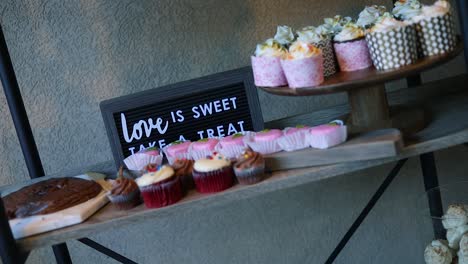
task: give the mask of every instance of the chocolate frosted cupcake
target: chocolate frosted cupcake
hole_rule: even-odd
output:
[[[123,166],[119,170],[119,178],[111,182],[112,188],[107,195],[112,204],[113,204],[120,210],[128,210],[140,204],[141,202],[140,196],[140,192],[137,184],[133,179],[125,178],[123,176]]]
[[[174,162],[172,166],[175,172],[175,176],[179,178],[181,182],[183,190],[186,194],[189,190],[196,188],[192,176],[194,160],[180,159]]]
[[[259,153],[251,150],[246,150],[243,154],[238,157],[237,161],[234,165],[234,172],[240,184],[246,184],[244,185],[254,184],[263,180],[264,177],[265,163],[263,156]]]

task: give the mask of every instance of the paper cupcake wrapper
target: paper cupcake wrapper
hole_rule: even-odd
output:
[[[154,155],[149,155],[142,153],[136,153],[132,155],[123,160],[128,169],[134,171],[138,171],[143,170],[145,166],[151,163],[152,164],[162,165],[163,156],[162,155],[152,156]]]
[[[214,193],[222,191],[227,189],[234,185],[234,176],[233,172],[232,167],[227,167],[225,168],[209,172],[199,172],[195,170],[193,172],[193,177],[197,191],[201,193]]]
[[[242,145],[236,145],[230,146],[226,148],[222,148],[218,143],[216,150],[216,151],[220,153],[226,157],[230,159],[235,159],[244,152],[247,147],[248,149],[248,146],[246,144]]]
[[[208,156],[212,155],[215,150],[198,150],[196,151],[192,150],[191,149],[190,154],[193,160],[197,160],[206,158]]]
[[[452,14],[448,13],[442,16],[433,17],[421,20],[415,24],[417,36],[419,57],[431,56],[448,52],[454,49],[457,42],[454,25]]]
[[[326,77],[330,76],[334,74],[338,71],[338,65],[333,47],[333,44],[331,38],[326,38],[313,45],[322,50],[323,57],[323,61],[324,75]]]
[[[254,81],[256,86],[269,87],[276,87],[283,86],[287,85],[287,81],[285,75],[281,66],[280,59],[279,57],[261,57],[251,56],[251,60],[254,77]]]
[[[140,191],[142,195],[144,203],[147,208],[158,208],[170,205],[175,203],[182,199],[183,195],[180,179],[176,176],[175,179],[171,181],[164,183],[158,184],[154,184],[144,187],[140,187]]]
[[[284,134],[283,137],[282,137],[278,139],[278,143],[282,150],[287,151],[293,151],[302,149],[307,148],[309,147],[309,143],[306,139],[307,132],[305,131],[298,131],[296,132],[288,135]],[[286,128],[285,133],[287,130]]]
[[[414,25],[409,25],[404,27],[399,28],[386,32],[373,32],[366,35],[366,39],[373,63],[378,70],[385,70],[397,68],[415,63],[418,58],[416,44],[416,33]]]
[[[264,179],[265,171],[265,165],[264,163],[259,166],[245,169],[240,169],[234,168],[234,172],[240,184],[247,185],[249,185],[257,183],[263,180]]]
[[[117,209],[122,210],[128,210],[133,208],[141,204],[141,199],[140,192],[137,188],[137,190],[133,192],[126,195],[111,195],[108,191],[107,196],[112,204],[114,204]]]
[[[370,55],[365,38],[360,39],[346,42],[338,42],[334,43],[335,52],[339,66],[342,71],[354,71],[364,69],[372,66],[372,61]]]
[[[278,143],[278,139],[270,141],[260,142],[255,142],[252,137],[251,139],[247,140],[245,140],[246,144],[253,150],[260,153],[265,155],[274,153],[279,152],[282,150]]]
[[[174,156],[172,156],[168,155],[167,151],[167,147],[166,147],[162,149],[167,159],[169,164],[172,165],[175,161],[179,159],[183,159],[192,160],[192,158],[191,154],[189,150],[185,153],[180,153]]]
[[[290,88],[295,88],[312,87],[321,84],[324,80],[323,56],[324,55],[320,54],[312,57],[302,59],[286,60],[281,60],[281,64],[283,68],[288,84]]]
[[[307,139],[310,144],[312,148],[322,149],[326,149],[340,144],[346,141],[347,137],[347,127],[345,126],[339,126],[339,129],[337,129],[332,132],[324,134],[319,135],[315,134],[314,135],[310,134],[307,135]]]

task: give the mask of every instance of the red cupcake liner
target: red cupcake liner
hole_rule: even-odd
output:
[[[176,177],[172,180],[160,183],[156,183],[148,186],[140,187],[140,189],[144,203],[147,208],[158,208],[167,206],[175,203],[182,199],[183,194],[180,178]]]
[[[227,189],[234,185],[234,175],[232,167],[226,167],[215,171],[207,172],[199,172],[193,169],[193,177],[197,191],[201,193],[214,193],[222,191]]]

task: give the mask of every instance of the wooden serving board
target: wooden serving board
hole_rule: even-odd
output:
[[[403,141],[401,132],[397,129],[382,129],[358,135],[351,138],[343,144],[327,149],[315,149],[311,148],[290,152],[281,152],[268,155],[265,156],[266,168],[271,171],[275,171],[300,168],[346,162],[366,160],[376,159],[396,156],[403,147]]]
[[[92,215],[103,206],[108,203],[108,199],[106,195],[107,190],[110,188],[110,184],[105,181],[103,176],[102,178],[99,174],[82,175],[74,176],[76,177],[88,180],[94,180],[103,187],[103,191],[94,198],[84,203],[50,214],[33,216],[29,217],[10,220],[9,223],[13,233],[14,238],[17,239],[22,238],[41,233],[81,223]],[[17,187],[15,190],[11,190],[1,195],[6,195],[18,189]]]

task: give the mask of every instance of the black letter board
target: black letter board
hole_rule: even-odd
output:
[[[201,138],[211,137],[226,136],[243,131],[258,131],[263,129],[263,121],[256,88],[253,83],[251,68],[248,67],[216,74],[167,86],[149,90],[101,102],[100,106],[114,158],[116,166],[120,166],[124,158],[141,149],[153,146],[159,147],[183,138],[187,140],[195,141]]]

